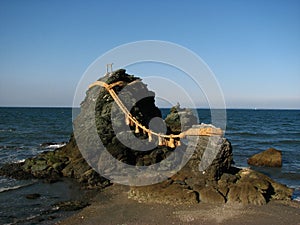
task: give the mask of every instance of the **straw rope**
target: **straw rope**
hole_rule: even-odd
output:
[[[191,128],[177,135],[173,134],[168,135],[155,132],[147,128],[138,121],[130,112],[117,95],[113,89],[113,87],[118,86],[122,86],[125,82],[120,81],[110,84],[100,81],[96,81],[88,87],[91,88],[97,86],[104,87],[109,93],[112,97],[120,109],[121,109],[125,116],[125,121],[127,125],[131,126],[135,126],[135,133],[140,133],[140,131],[148,135],[149,142],[151,142],[154,136],[158,136],[158,145],[164,145],[173,148],[181,144],[179,139],[183,138],[187,136],[211,136],[215,135],[222,136],[224,132],[219,128],[208,127],[202,128]]]

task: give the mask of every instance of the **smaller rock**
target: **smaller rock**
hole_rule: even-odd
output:
[[[275,167],[281,167],[282,165],[282,155],[281,151],[277,150],[273,148],[269,148],[269,149],[265,151],[254,155],[248,159],[248,164],[251,165],[256,166]]]
[[[34,194],[27,194],[25,197],[28,199],[36,199],[41,197],[41,195],[37,193],[32,193]]]
[[[167,124],[168,130],[172,133],[179,133],[192,127],[192,125],[197,124],[198,124],[198,120],[193,111],[188,109],[181,109],[179,104],[170,109],[170,114],[168,114],[165,120],[166,126]]]

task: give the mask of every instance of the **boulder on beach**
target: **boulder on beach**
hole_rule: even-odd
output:
[[[232,167],[226,172],[222,174],[220,178],[215,180],[212,179],[199,172],[190,174],[190,168],[187,166],[180,171],[175,175],[166,181],[159,184],[151,185],[143,187],[131,187],[129,192],[128,197],[139,202],[152,203],[161,203],[175,205],[188,204],[207,203],[224,204],[222,203],[249,205],[263,205],[273,200],[290,200],[293,193],[293,189],[289,188],[285,185],[278,183],[267,176],[250,169],[240,169]]]
[[[273,148],[270,148],[260,153],[254,155],[248,159],[248,164],[251,165],[255,166],[274,167],[282,167],[282,155],[281,151],[277,150]]]
[[[242,169],[236,173],[237,179],[234,183],[228,185],[228,193],[226,197],[228,203],[241,203],[245,205],[249,204],[262,205],[272,200],[290,200],[293,193],[293,190],[285,185],[280,184],[276,182],[267,176],[253,170],[249,169]]]

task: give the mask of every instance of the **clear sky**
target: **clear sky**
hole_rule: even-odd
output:
[[[205,61],[214,73],[223,91],[227,106],[233,108],[300,108],[300,1],[282,0],[257,0],[191,1],[162,0],[140,1],[136,0],[90,1],[53,0],[49,1],[31,0],[0,0],[0,106],[72,106],[73,98],[76,86],[87,67],[98,57],[113,48],[125,43],[142,40],[162,40],[176,43],[192,50]]]

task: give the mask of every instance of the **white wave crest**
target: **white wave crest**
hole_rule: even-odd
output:
[[[30,183],[17,185],[8,187],[0,187],[0,193],[14,190],[29,186],[34,184],[36,182],[32,182]]]
[[[28,186],[26,185],[16,185],[18,186],[8,187],[4,187],[0,188],[0,193],[12,190],[15,190],[25,186]]]
[[[12,162],[14,163],[20,163],[25,162],[26,159],[19,159],[21,160],[16,160]]]
[[[60,148],[66,145],[66,143],[59,143],[57,144],[52,144],[46,147],[47,149],[51,148],[52,149]]]
[[[64,142],[58,143],[47,142],[39,145],[41,146],[39,147],[46,149],[53,149],[60,148],[66,145],[68,143]]]

